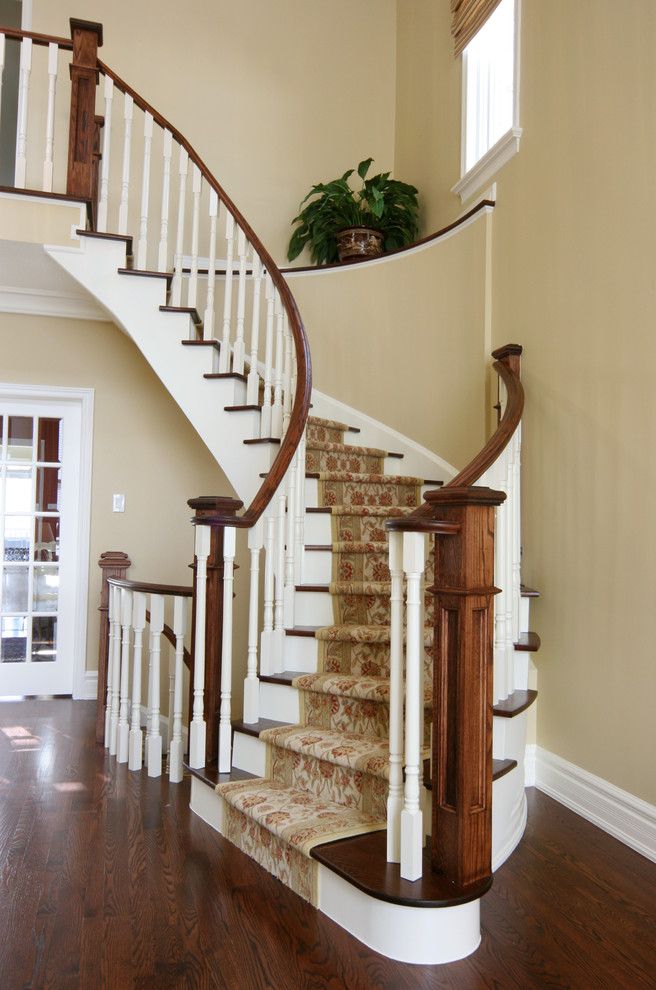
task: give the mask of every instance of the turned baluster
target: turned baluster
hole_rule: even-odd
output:
[[[26,185],[27,159],[28,115],[30,77],[32,64],[33,43],[31,38],[23,38],[21,44],[19,70],[19,83],[16,134],[15,171],[14,186],[23,189]]]
[[[222,334],[219,359],[219,373],[229,373],[231,366],[231,346],[230,342],[232,315],[232,292],[234,257],[234,219],[231,213],[226,209],[226,235],[227,255],[224,288],[224,302],[222,326]]]
[[[128,766],[131,771],[140,770],[142,766],[143,736],[141,725],[141,694],[142,672],[143,638],[146,620],[146,595],[141,592],[133,592],[132,623],[134,636],[133,659],[132,715],[129,736],[129,745]]]
[[[98,700],[96,722],[96,740],[99,744],[104,742],[107,747],[109,743],[109,722],[111,714],[111,678],[108,666],[112,658],[110,646],[111,622],[108,617],[110,597],[110,586],[107,579],[114,578],[124,578],[131,563],[126,553],[114,551],[103,552],[97,564],[101,569],[101,588],[99,609],[100,622],[97,698]],[[106,706],[103,711],[104,702]]]
[[[260,306],[261,285],[263,270],[261,261],[254,248],[252,254],[253,289],[251,334],[250,367],[247,382],[247,390],[246,405],[259,405],[259,387],[260,379],[258,365]]]
[[[401,862],[401,814],[403,806],[403,740],[404,736],[403,713],[403,534],[392,531],[389,535],[389,563],[391,579],[390,601],[391,607],[390,630],[389,744],[389,788],[387,804],[387,861],[397,863]]]
[[[113,654],[111,664],[111,707],[109,745],[109,754],[114,757],[117,751],[120,692],[121,642],[121,611],[120,588],[112,586],[111,591],[113,598],[111,612],[114,629],[113,638]]]
[[[100,175],[100,183],[97,222],[97,231],[102,232],[107,232],[109,192],[112,111],[114,90],[113,79],[106,74],[104,81],[104,120]]]
[[[271,438],[281,438],[283,430],[283,406],[282,402],[283,384],[284,338],[284,313],[279,292],[275,288],[274,293],[274,303],[276,323],[276,336],[273,402],[271,416]]]
[[[218,756],[220,773],[230,773],[231,761],[231,695],[232,673],[233,623],[233,605],[234,561],[236,549],[236,531],[234,527],[225,527],[223,531],[223,552],[224,556],[221,653],[221,689]]]
[[[132,591],[122,588],[120,593],[121,613],[121,627],[122,631],[121,644],[120,702],[119,711],[117,751],[117,762],[122,763],[127,762],[128,758],[129,724],[128,720],[130,708],[129,679],[130,637],[132,621]]]
[[[162,190],[160,224],[160,236],[158,250],[158,271],[163,272],[168,271],[168,245],[169,211],[171,171],[172,147],[172,135],[170,131],[165,129],[163,135],[163,157]]]
[[[260,435],[265,438],[272,436],[272,399],[274,324],[274,288],[271,278],[267,272],[265,280],[265,295],[267,307],[266,322],[265,353],[263,400],[260,421]]]
[[[164,626],[164,596],[153,593],[150,597],[150,658],[148,692],[148,724],[149,728],[146,741],[146,765],[148,776],[157,777],[161,775],[162,765],[162,741],[160,719],[160,678],[161,636]]]
[[[243,374],[245,361],[245,309],[246,287],[247,253],[248,245],[243,230],[239,227],[238,234],[238,256],[239,260],[238,283],[237,315],[235,341],[234,345],[232,371],[238,374]]]
[[[124,129],[123,154],[121,185],[118,220],[118,233],[126,235],[128,227],[128,217],[131,153],[132,127],[134,104],[133,98],[126,92],[124,98],[124,109],[123,113]]]
[[[179,178],[176,241],[174,259],[174,272],[171,291],[171,305],[177,307],[181,306],[182,292],[182,276],[185,218],[186,194],[186,186],[188,167],[188,151],[180,144],[179,155]]]
[[[169,778],[171,782],[181,782],[183,777],[183,745],[182,728],[184,637],[186,625],[187,603],[185,598],[177,597],[174,600],[174,610],[173,631],[175,636],[174,687],[172,708],[169,712],[169,718],[172,723],[171,739],[169,751]]]
[[[297,491],[296,480],[297,476],[298,456],[298,450],[294,456],[288,470],[284,486],[286,490],[286,527],[284,550],[284,599],[283,604],[284,626],[288,628],[294,628],[295,567],[295,548],[294,544],[295,534],[296,497]]]
[[[42,189],[51,193],[53,180],[54,140],[55,109],[56,87],[58,71],[58,59],[59,49],[56,43],[51,42],[48,47],[48,85],[46,131]]]
[[[275,518],[273,506],[270,505],[265,514],[265,557],[263,603],[263,627],[260,642],[260,665],[261,673],[268,675],[274,673],[275,669],[273,656],[274,652],[274,580],[275,546]]]
[[[261,518],[248,532],[248,546],[250,553],[250,586],[249,609],[247,667],[247,674],[244,683],[243,720],[247,723],[256,723],[259,718],[258,644],[259,616],[259,561],[263,543],[263,522]]]
[[[199,235],[200,225],[200,203],[202,187],[202,176],[199,167],[194,163],[192,169],[192,226],[191,249],[191,258],[187,305],[195,309],[197,303]]]
[[[214,336],[214,317],[216,270],[216,235],[218,211],[218,197],[216,191],[210,188],[209,195],[209,218],[210,222],[208,276],[206,304],[203,322],[203,335],[205,340],[211,340]]]
[[[153,130],[153,115],[146,111],[144,118],[144,145],[140,217],[140,229],[137,252],[136,267],[140,269],[147,269],[147,247],[149,212],[149,198],[152,142]]]

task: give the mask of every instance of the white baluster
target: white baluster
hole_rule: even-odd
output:
[[[181,782],[183,778],[183,749],[182,726],[184,636],[186,625],[187,602],[185,598],[178,597],[174,598],[174,613],[173,630],[176,640],[174,668],[174,691],[172,711],[169,712],[169,718],[172,722],[172,734],[169,752],[169,780],[174,783]]]
[[[143,736],[141,725],[141,697],[143,642],[143,636],[146,620],[146,595],[141,592],[135,592],[133,596],[132,619],[132,626],[134,633],[133,658],[132,703],[132,710],[129,737],[129,745],[128,766],[130,771],[136,771],[142,769]]]
[[[250,553],[250,586],[247,665],[247,675],[244,682],[243,718],[245,723],[256,723],[259,718],[258,644],[259,600],[259,562],[260,554],[263,544],[263,522],[261,518],[248,532],[248,545]]]
[[[188,153],[181,144],[179,154],[179,186],[176,243],[174,259],[174,274],[172,283],[171,304],[176,307],[181,305],[182,293],[182,278],[184,235],[186,188],[188,165]]]
[[[6,47],[5,38],[4,34],[0,33],[0,111],[2,104],[2,89]]]
[[[389,563],[391,578],[390,665],[389,710],[389,758],[390,766],[387,808],[387,861],[397,863],[401,861],[401,814],[403,806],[403,741],[404,737],[403,716],[403,534],[399,532],[389,532]]]
[[[115,757],[117,750],[119,710],[120,686],[121,633],[121,602],[120,597],[121,589],[113,586],[112,591],[114,598],[113,608],[114,620],[114,627],[112,673],[111,709],[109,747],[109,754]]]
[[[295,517],[295,531],[294,546],[295,560],[294,564],[295,570],[295,584],[303,584],[304,539],[305,491],[306,439],[306,431],[304,431],[298,449],[298,460]]]
[[[162,742],[160,722],[160,670],[161,636],[164,625],[164,596],[153,594],[150,599],[150,672],[148,688],[148,701],[150,732],[146,741],[146,765],[148,776],[157,777],[161,776],[162,762]]]
[[[107,665],[106,698],[104,735],[104,747],[108,749],[110,745],[111,731],[112,691],[113,680],[115,628],[116,624],[114,586],[108,585],[108,621],[109,635]],[[4,41],[4,35],[0,35],[0,36]]]
[[[32,38],[23,38],[21,44],[19,76],[19,84],[16,133],[15,177],[14,184],[18,189],[26,187],[28,116],[29,90],[32,57]]]
[[[210,527],[196,524],[195,532],[196,580],[195,646],[192,720],[190,725],[189,746],[189,762],[191,768],[202,768],[205,764],[206,726],[204,718],[205,638],[206,608],[207,560],[210,548]]]
[[[422,876],[422,856],[424,833],[421,799],[422,773],[421,707],[423,703],[423,675],[424,631],[421,625],[422,610],[421,595],[422,575],[425,568],[426,554],[426,537],[417,533],[405,533],[403,541],[403,565],[407,581],[406,686],[405,713],[405,777],[404,804],[401,816],[400,874],[405,879],[413,881]]]
[[[222,650],[221,659],[221,693],[219,727],[219,773],[229,773],[231,766],[231,737],[232,733],[231,720],[232,651],[233,647],[233,609],[234,563],[236,543],[236,528],[227,526],[224,530],[223,550],[224,554],[223,594]]]
[[[146,111],[144,119],[144,149],[140,217],[140,229],[137,253],[137,269],[147,269],[147,249],[149,206],[149,196],[153,123],[153,115]]]
[[[103,137],[100,180],[97,227],[99,232],[107,232],[109,192],[110,156],[111,144],[111,129],[113,98],[113,79],[106,74],[104,82],[104,114]]]
[[[172,135],[170,131],[164,129],[163,140],[163,166],[160,235],[158,254],[158,271],[163,272],[168,271],[168,237],[169,215],[170,184],[172,149]]]
[[[274,671],[279,672],[283,670],[284,622],[284,587],[285,565],[285,531],[286,505],[285,486],[282,482],[278,490],[277,503],[276,534],[276,545],[274,562],[275,578],[273,653],[272,659]]]
[[[226,373],[230,372],[230,356],[231,352],[230,343],[232,312],[232,293],[234,246],[234,219],[231,213],[226,210],[226,232],[227,254],[224,294],[224,303],[221,346],[219,360],[219,373]]]
[[[289,421],[291,417],[293,386],[292,382],[293,376],[292,372],[293,364],[292,338],[288,328],[288,322],[286,312],[283,319],[285,356],[284,363],[283,392],[283,419],[282,430],[283,436],[287,431]]]
[[[517,642],[521,631],[520,625],[521,589],[521,425],[520,423],[511,443],[512,474],[511,479],[512,488],[511,501],[513,544],[512,555],[512,603],[513,611],[512,620],[513,642]]]
[[[202,184],[202,177],[199,167],[194,162],[192,170],[192,195],[193,199],[192,216],[192,235],[191,260],[187,306],[195,308],[197,303],[198,271],[199,230],[200,224],[200,203]]]
[[[48,86],[45,148],[42,190],[52,192],[53,174],[54,142],[55,102],[58,65],[58,47],[56,43],[51,42],[48,47]]]
[[[214,331],[214,314],[216,271],[216,234],[218,210],[218,196],[214,189],[209,190],[209,214],[210,224],[208,277],[206,307],[203,322],[204,336],[205,340],[213,339]]]
[[[263,402],[260,420],[260,436],[266,438],[272,436],[271,430],[272,414],[273,352],[274,328],[274,290],[272,281],[267,272],[265,282],[265,296],[267,304],[264,379]]]
[[[245,352],[245,304],[247,260],[247,244],[244,232],[239,227],[238,232],[238,253],[239,263],[238,286],[237,317],[235,341],[234,345],[232,370],[236,373],[244,374]]]
[[[254,248],[252,254],[252,265],[253,291],[250,354],[250,367],[247,382],[247,391],[246,404],[256,406],[259,402],[259,384],[260,380],[258,366],[259,334],[260,308],[260,300],[262,276],[263,271],[261,262]]]
[[[124,134],[121,188],[118,221],[118,234],[127,234],[131,154],[132,121],[133,117],[133,98],[125,92],[124,101]]]
[[[274,393],[271,420],[271,437],[278,438],[282,437],[283,419],[283,407],[282,402],[283,380],[284,340],[284,317],[282,303],[277,288],[274,295],[274,300],[276,323],[276,342],[274,376]]]
[[[273,673],[275,669],[273,661],[274,597],[274,567],[275,545],[275,520],[272,504],[265,514],[265,559],[263,605],[263,630],[261,635],[260,652],[260,669],[262,674],[268,675]]]
[[[130,637],[132,618],[132,592],[124,587],[121,591],[121,626],[122,630],[121,653],[120,698],[120,704],[118,726],[117,759],[118,763],[125,763],[128,759],[129,724],[128,719],[130,709],[129,684]]]
[[[295,532],[296,479],[298,459],[296,453],[293,458],[287,473],[285,486],[287,494],[286,531],[284,554],[284,599],[283,608],[285,629],[294,627],[295,568],[294,564],[295,550],[294,544]]]

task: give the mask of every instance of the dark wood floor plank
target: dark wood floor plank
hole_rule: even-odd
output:
[[[481,901],[482,943],[469,959],[443,967],[405,966],[372,952],[261,869],[189,811],[189,776],[180,786],[117,766],[93,741],[95,710],[91,703],[30,701],[0,706],[0,986],[5,990],[32,987],[62,990],[179,990],[186,987],[226,990],[545,990],[654,990],[656,866],[537,791],[528,791],[529,819],[525,837],[509,861],[496,873],[493,888]]]

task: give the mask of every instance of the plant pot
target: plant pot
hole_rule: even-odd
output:
[[[380,256],[383,252],[383,236],[380,231],[365,227],[350,227],[336,233],[339,261],[351,260],[358,258],[370,258]]]

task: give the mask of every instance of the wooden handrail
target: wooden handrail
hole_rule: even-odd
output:
[[[177,645],[175,633],[167,623],[164,623],[162,633],[169,643],[175,648]],[[189,650],[183,646],[183,661],[189,669],[191,665],[191,655]],[[150,624],[150,611],[146,609],[146,621]]]
[[[6,37],[14,40],[31,39],[36,45],[47,46],[53,42],[60,48],[69,51],[73,51],[73,44],[72,40],[55,36],[27,31],[9,27],[0,26],[0,33]]]
[[[310,406],[312,383],[311,360],[308,340],[296,303],[290,289],[275,262],[254,231],[184,135],[104,62],[98,59],[97,65],[100,72],[110,77],[118,90],[132,97],[133,101],[143,112],[151,114],[155,123],[172,134],[173,138],[182,146],[220,200],[233,217],[258,255],[278,292],[288,317],[289,327],[294,343],[296,362],[296,389],[288,427],[272,466],[250,505],[240,517],[231,515],[220,521],[226,525],[249,529],[258,521],[283,479],[303,434]]]
[[[192,597],[193,591],[192,586],[181,586],[152,583],[137,581],[121,578],[108,578],[108,583],[117,587],[140,592],[181,597]]]

